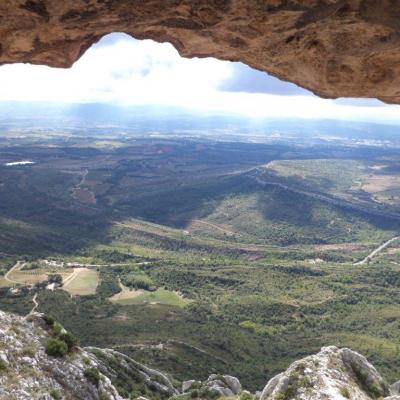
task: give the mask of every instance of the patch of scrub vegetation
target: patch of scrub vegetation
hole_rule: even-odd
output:
[[[48,355],[56,357],[63,357],[67,354],[72,352],[76,348],[78,341],[76,337],[72,334],[64,329],[59,323],[55,321],[53,317],[46,315],[43,318],[46,323],[50,333],[51,337],[46,341],[45,346],[45,350]]]
[[[90,367],[86,369],[85,368],[84,375],[93,385],[98,386],[100,381],[100,374],[97,368],[93,367]]]
[[[121,276],[121,282],[126,286],[130,288],[138,290],[138,289],[142,289],[148,291],[154,291],[157,289],[155,285],[153,280],[148,276],[144,274],[134,273],[129,273]]]
[[[64,357],[68,352],[68,348],[67,344],[63,341],[59,339],[55,338],[51,338],[49,339],[48,339],[45,345],[45,350],[48,355],[55,357]]]

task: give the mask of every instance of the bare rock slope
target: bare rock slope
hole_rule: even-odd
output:
[[[125,32],[137,38],[172,43],[184,57],[210,56],[226,60],[241,61],[253,67],[309,89],[322,97],[377,97],[387,102],[400,103],[400,2],[391,0],[213,0],[206,1],[190,0],[1,0],[0,5],[0,63],[27,62],[62,67],[68,67],[81,56],[88,47],[109,32]]]

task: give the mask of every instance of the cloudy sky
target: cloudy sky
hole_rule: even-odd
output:
[[[57,102],[101,102],[129,104],[150,104],[179,106],[201,110],[220,112],[232,112],[251,116],[321,118],[336,118],[353,120],[380,121],[400,124],[400,106],[385,105],[377,100],[355,99],[323,100],[292,84],[287,83],[250,68],[243,64],[226,62],[213,59],[182,59],[171,44],[159,44],[149,40],[137,41],[124,34],[113,34],[105,37],[98,43],[91,47],[71,69],[57,69],[26,64],[5,65],[0,67],[0,100],[48,101]]]

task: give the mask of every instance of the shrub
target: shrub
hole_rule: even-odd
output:
[[[214,400],[219,397],[219,395],[216,391],[212,390],[210,390],[207,388],[202,388],[199,392],[199,397],[202,398],[213,400]]]
[[[240,398],[238,399],[243,400],[253,400],[253,396],[248,392],[245,391],[240,394]]]
[[[57,322],[56,321],[53,325],[52,330],[53,335],[55,336],[59,336],[63,331],[63,327]]]
[[[143,274],[138,274],[133,273],[122,276],[121,280],[123,284],[129,287],[137,289],[142,289],[152,291],[156,290],[153,280],[149,277]]]
[[[54,389],[50,392],[51,397],[55,400],[61,400],[62,398],[62,397],[58,390]]]
[[[32,346],[28,345],[29,346],[24,346],[21,352],[23,356],[27,356],[32,358],[34,357],[36,353],[36,349]]]
[[[48,315],[43,315],[43,317],[42,317],[44,321],[45,321],[47,325],[52,327],[54,325],[55,321],[55,320],[52,316]]]
[[[71,352],[73,349],[78,343],[78,341],[76,337],[69,332],[64,332],[60,334],[59,333],[58,338],[66,343],[68,348],[68,352]]]
[[[0,360],[0,373],[5,372],[7,369],[7,365],[5,361],[1,359]]]
[[[192,390],[190,394],[191,398],[197,398],[199,397],[199,393],[197,389],[193,390]]]
[[[85,357],[84,356],[83,361],[85,365],[90,365],[90,363],[91,363],[89,358]]]
[[[61,285],[62,285],[62,276],[59,274],[52,274],[48,276],[48,281],[51,285],[51,283],[55,283]]]
[[[63,341],[59,339],[55,338],[50,338],[47,342],[45,348],[46,353],[51,356],[58,357],[63,357],[67,354],[68,350],[68,348],[67,344]]]
[[[100,379],[100,375],[98,370],[96,369],[98,368],[91,367],[89,368],[88,368],[84,371],[84,375],[93,385],[98,386]]]
[[[340,394],[344,397],[350,399],[350,395],[349,391],[347,387],[341,387],[340,390]]]

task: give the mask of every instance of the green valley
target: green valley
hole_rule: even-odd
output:
[[[395,177],[400,160],[387,148],[351,147],[341,144],[302,146],[297,143],[252,143],[244,141],[211,140],[207,138],[127,135],[85,136],[57,132],[20,138],[17,145],[5,139],[1,142],[0,209],[0,309],[25,315],[34,307],[34,295],[38,311],[54,316],[84,344],[115,349],[181,380],[231,371],[251,390],[258,390],[271,377],[283,370],[294,360],[316,351],[326,344],[350,347],[367,355],[390,381],[400,374],[400,295],[400,240],[395,240],[362,265],[355,265],[383,243],[399,235],[400,184]],[[35,164],[5,165],[19,160],[31,160]]]

